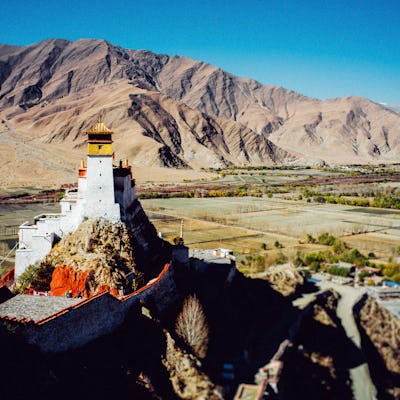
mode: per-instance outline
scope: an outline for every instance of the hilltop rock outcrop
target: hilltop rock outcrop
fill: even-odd
[[[336,313],[337,306],[340,295],[331,289],[319,294],[314,301],[309,304],[299,316],[297,322],[292,326],[291,331],[293,346],[286,351],[282,360],[285,364],[282,374],[280,386],[285,398],[302,398],[313,399],[332,398],[351,399],[352,397],[349,369],[353,367],[356,350],[353,344],[347,337],[341,322]]]
[[[382,357],[389,371],[400,374],[400,320],[393,315],[387,310],[381,306],[373,299],[368,299],[360,311],[359,316],[359,322],[374,344]]]
[[[136,211],[129,224],[136,228],[132,229],[124,223],[112,223],[103,219],[88,219],[81,224],[76,231],[68,235],[57,243],[41,263],[39,267],[53,272],[51,282],[48,282],[53,295],[63,295],[70,289],[75,297],[78,292],[85,296],[106,289],[117,295],[121,289],[127,294],[141,286],[148,280],[158,275],[165,263],[169,261],[169,245],[158,238],[154,227],[149,221],[139,203]],[[136,254],[141,261],[136,263]]]
[[[84,293],[95,292],[102,286],[107,286],[111,289],[123,288],[128,291],[134,290],[127,278],[128,273],[138,274],[134,258],[134,250],[132,244],[132,235],[124,223],[114,223],[101,219],[94,220],[88,219],[81,224],[76,231],[63,238],[51,251],[44,261],[54,266],[63,265],[68,265],[68,267],[60,268],[53,272],[52,285],[54,289],[58,288],[57,292],[69,285],[76,291],[77,287],[75,281],[77,277],[84,281]],[[85,272],[84,277],[81,272]],[[63,280],[64,284],[59,281]]]

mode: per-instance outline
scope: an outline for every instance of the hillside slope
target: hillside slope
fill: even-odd
[[[357,163],[395,161],[399,150],[400,115],[366,99],[351,97],[322,101],[309,98],[280,87],[263,85],[251,79],[237,77],[205,63],[182,57],[161,55],[146,51],[124,50],[105,41],[84,39],[73,42],[50,39],[39,43],[24,47],[0,45],[0,160],[0,183],[23,181],[28,174],[31,178],[47,176],[47,180],[61,175],[65,180],[71,178],[77,162],[84,154],[84,130],[100,116],[115,132],[115,151],[120,158],[128,157],[138,166],[165,166],[183,168],[217,167],[229,165],[265,165],[290,162],[313,163],[324,161],[331,163]]]

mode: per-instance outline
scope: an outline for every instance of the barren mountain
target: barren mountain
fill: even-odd
[[[114,130],[115,150],[119,158],[127,157],[137,166],[162,166],[197,169],[201,167],[234,165],[263,165],[292,162],[313,163],[325,161],[331,163],[354,163],[395,161],[398,153],[400,116],[385,107],[365,99],[350,97],[325,101],[308,98],[280,87],[263,85],[251,79],[239,78],[210,65],[183,57],[160,55],[145,51],[124,50],[105,41],[84,39],[79,41],[49,40],[23,47],[0,45],[0,184],[20,183],[30,179],[35,182],[73,179],[78,160],[85,155],[84,132],[100,115],[107,126]]]
[[[386,107],[387,108],[398,113],[400,113],[400,104],[391,104],[389,105],[385,105]]]

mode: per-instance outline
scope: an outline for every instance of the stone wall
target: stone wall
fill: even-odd
[[[149,308],[156,317],[173,306],[179,297],[174,280],[175,271],[173,265],[166,264],[157,278],[151,281],[145,286],[132,294],[118,299],[107,292],[101,293],[37,322],[11,320],[7,322],[15,327],[17,333],[24,337],[28,343],[38,345],[44,352],[60,352],[80,347],[97,338],[111,333],[121,326],[132,306],[142,304]]]
[[[151,311],[153,316],[160,318],[169,314],[170,311],[173,311],[175,306],[179,300],[179,295],[175,281],[175,264],[172,263],[168,268],[167,265],[157,278],[144,287],[140,289],[131,295],[126,296],[135,298],[140,301],[140,303],[144,305]]]
[[[27,324],[24,330],[23,335],[29,343],[38,345],[44,352],[60,352],[79,347],[84,345],[100,336],[113,332],[116,328],[122,324],[125,318],[126,309],[130,304],[122,302],[106,292],[95,296],[75,306],[70,310],[65,310],[46,319],[33,324]]]

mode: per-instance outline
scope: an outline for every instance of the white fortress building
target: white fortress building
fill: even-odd
[[[87,143],[87,165],[83,161],[79,169],[78,182],[78,188],[67,192],[65,196],[61,201],[61,214],[46,214],[35,217],[32,225],[26,222],[19,227],[19,246],[16,252],[15,273],[16,281],[29,265],[34,264],[44,258],[50,251],[54,244],[66,235],[76,230],[85,217],[94,218],[102,217],[112,222],[125,221],[129,217],[126,212],[133,204],[136,199],[135,184],[127,159],[124,164],[120,161],[118,166],[113,166],[112,133],[102,122],[98,122],[89,130],[85,132],[88,136]]]

